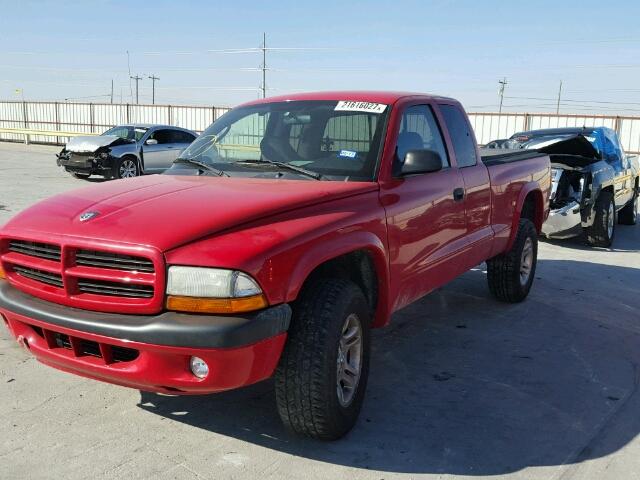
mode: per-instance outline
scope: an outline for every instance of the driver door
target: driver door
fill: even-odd
[[[395,178],[391,181],[382,185],[381,199],[386,211],[390,252],[390,263],[392,282],[397,288],[394,310],[401,308],[454,278],[465,269],[458,254],[465,241],[466,227],[465,208],[463,198],[459,193],[464,191],[464,181],[456,165],[452,163],[436,117],[431,105],[408,106],[403,112],[397,141],[395,162],[402,162],[407,151],[418,149],[434,150],[440,154],[444,168],[438,171]]]
[[[144,168],[146,173],[156,173],[161,172],[169,168],[181,150],[173,141],[173,130],[169,129],[157,129],[150,133],[142,147],[144,163]]]

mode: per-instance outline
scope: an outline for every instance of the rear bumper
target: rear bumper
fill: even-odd
[[[36,299],[17,290],[5,282],[0,281],[0,311],[11,334],[41,362],[58,369],[86,377],[143,390],[177,394],[205,394],[236,388],[254,383],[271,376],[279,360],[285,341],[291,314],[289,305],[276,306],[243,318],[234,317],[165,313],[155,316],[118,315],[73,309]],[[202,358],[209,365],[209,375],[203,379],[196,378],[190,371],[189,362],[192,355]]]

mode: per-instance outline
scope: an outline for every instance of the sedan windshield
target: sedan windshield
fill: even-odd
[[[216,121],[206,130],[183,152],[178,160],[181,165],[194,161],[209,165],[231,176],[283,176],[310,179],[349,181],[370,181],[374,179],[381,148],[385,121],[389,110],[387,105],[365,102],[337,101],[293,101],[267,103],[238,108],[229,112]]]
[[[125,126],[116,126],[104,132],[102,135],[107,135],[116,136],[121,138],[125,140],[135,141],[139,141],[144,135],[148,129],[143,127]]]

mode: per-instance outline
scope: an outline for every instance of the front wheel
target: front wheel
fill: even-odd
[[[537,262],[538,241],[536,228],[529,219],[520,219],[518,230],[513,245],[509,251],[487,261],[487,275],[490,292],[499,300],[512,303],[521,302],[526,298],[531,288],[534,279]]]
[[[296,304],[287,342],[275,376],[277,407],[283,423],[296,433],[322,440],[335,440],[346,434],[356,423],[363,401],[368,377],[370,341],[369,331],[370,309],[360,288],[350,281],[337,279],[321,279],[305,290]]]
[[[594,208],[595,218],[592,226],[585,229],[586,238],[589,245],[599,247],[609,247],[612,245],[615,232],[616,216],[614,197],[612,193],[608,191],[602,191],[598,197]]]
[[[115,174],[115,178],[129,178],[136,177],[140,175],[140,171],[138,162],[136,158],[126,156],[122,158],[116,163]]]

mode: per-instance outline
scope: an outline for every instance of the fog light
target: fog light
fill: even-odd
[[[209,372],[209,368],[206,362],[200,358],[195,356],[190,358],[190,367],[193,374],[197,377],[202,379],[206,377]]]

